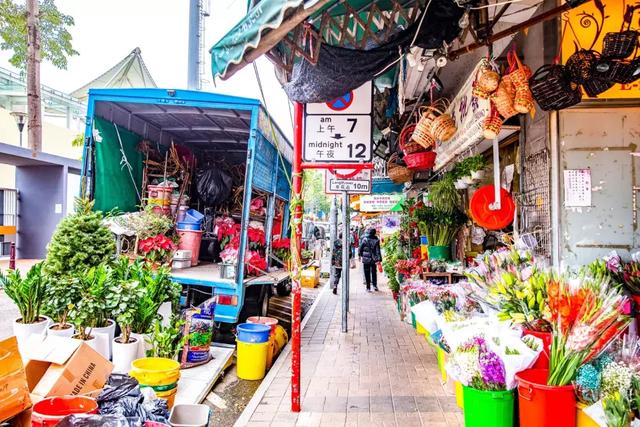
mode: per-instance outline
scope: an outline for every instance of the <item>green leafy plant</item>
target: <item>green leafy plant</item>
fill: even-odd
[[[67,276],[63,276],[54,280],[50,280],[48,284],[45,298],[43,302],[43,310],[44,314],[48,315],[58,323],[58,329],[62,329],[63,326],[68,323],[69,313],[73,304],[81,299],[81,285],[78,277]]]
[[[382,264],[383,270],[388,279],[388,283],[389,289],[393,292],[399,292],[400,288],[400,284],[398,280],[395,267],[398,260],[402,259],[406,259],[400,248],[400,233],[397,232],[386,238],[382,244],[382,250],[384,253]]]
[[[120,342],[124,344],[129,343],[136,312],[138,308],[138,301],[145,295],[145,290],[136,279],[128,281],[120,282],[118,288],[119,290],[117,298],[118,299],[117,306],[113,314],[121,330],[121,335]]]
[[[110,231],[102,223],[103,213],[93,211],[93,202],[82,198],[77,198],[75,204],[76,212],[62,220],[56,229],[48,246],[48,252],[43,268],[44,272],[52,277],[53,279],[69,275],[73,276],[81,274],[88,268],[97,266],[102,263],[111,259],[115,251],[115,241]]]
[[[630,425],[631,421],[631,404],[628,397],[626,395],[616,391],[616,392],[604,398],[602,404],[605,413],[606,421],[608,427],[626,427]]]
[[[312,259],[314,254],[313,255],[313,251],[309,250],[302,250],[301,253],[301,258],[304,259]]]
[[[463,212],[456,208],[450,212],[446,212],[433,207],[426,207],[420,210],[419,219],[426,224],[426,234],[430,246],[447,246],[452,241],[460,227],[467,221],[467,217]]]
[[[173,222],[171,217],[153,212],[153,206],[148,205],[141,212],[126,213],[122,215],[113,216],[112,221],[118,225],[132,232],[137,236],[139,240],[143,240],[157,236],[167,234],[173,227]]]
[[[453,213],[455,209],[459,206],[461,199],[459,192],[455,189],[454,180],[451,176],[446,176],[432,185],[429,192],[430,199],[434,208],[445,213]]]
[[[466,169],[470,172],[479,171],[485,169],[487,165],[486,159],[481,155],[477,155],[466,158],[464,161]]]
[[[18,270],[10,270],[6,273],[0,272],[0,285],[5,291],[8,297],[17,305],[21,318],[21,323],[28,324],[36,323],[41,320],[40,315],[41,305],[45,297],[47,286],[47,279],[42,270],[42,261],[31,267],[24,278],[22,276]]]
[[[155,319],[151,328],[152,332],[145,340],[152,348],[146,352],[148,357],[160,357],[172,359],[177,359],[178,354],[189,338],[187,334],[183,335],[182,331],[185,321],[178,316],[172,315],[167,326],[163,326],[159,319]]]

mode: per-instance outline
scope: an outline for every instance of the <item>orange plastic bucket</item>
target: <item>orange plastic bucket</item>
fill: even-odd
[[[518,394],[520,427],[564,427],[576,425],[576,402],[573,385],[561,386],[547,386],[548,370],[544,369],[528,369],[516,375],[518,382]]]
[[[260,316],[254,316],[247,318],[247,323],[260,324],[266,325],[271,327],[271,334],[272,336],[275,332],[278,324],[278,320],[274,318],[270,317]]]
[[[550,349],[552,338],[551,332],[540,332],[524,329],[524,335],[531,335],[541,339],[543,342],[543,349],[535,363],[530,369],[549,369],[549,359]]]
[[[34,405],[31,420],[32,427],[54,427],[66,416],[74,414],[98,414],[98,404],[93,398],[82,396],[63,396],[47,398],[39,402]]]
[[[202,237],[202,231],[194,230],[177,230],[177,233],[180,237],[180,241],[177,249],[184,250],[190,250],[192,254],[191,261],[191,266],[195,266],[198,265],[199,254]]]

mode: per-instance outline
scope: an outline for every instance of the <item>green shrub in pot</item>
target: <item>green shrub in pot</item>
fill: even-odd
[[[178,354],[188,339],[188,335],[182,335],[182,329],[186,322],[174,313],[169,320],[168,325],[163,326],[160,319],[155,319],[152,325],[150,334],[146,337],[146,341],[150,348],[147,352],[147,357],[161,357],[175,360],[178,356]]]
[[[69,276],[63,276],[49,280],[43,304],[43,311],[46,315],[51,317],[56,323],[49,328],[56,331],[61,331],[73,328],[69,321],[69,312],[74,303],[81,299],[81,286],[80,281],[77,277]]]

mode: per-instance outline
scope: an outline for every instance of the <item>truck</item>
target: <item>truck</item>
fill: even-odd
[[[271,259],[271,245],[274,236],[284,237],[288,235],[291,166],[293,154],[293,147],[281,130],[270,118],[265,108],[258,100],[206,92],[174,89],[93,89],[89,91],[81,177],[82,193],[95,201],[96,208],[105,211],[116,209],[125,212],[139,210],[144,196],[140,175],[145,161],[139,148],[140,144],[150,144],[161,152],[175,145],[185,148],[201,163],[206,159],[223,160],[244,172],[244,187],[241,211],[233,214],[240,225],[240,241],[238,253],[243,253],[248,245],[248,229],[251,221],[260,221],[264,224],[267,260]],[[246,277],[244,257],[239,256],[233,272],[229,274],[220,263],[202,262],[196,266],[172,271],[173,280],[183,285],[181,304],[188,306],[194,305],[212,296],[216,297],[214,321],[226,324],[234,324],[254,315],[266,315],[270,297],[276,292],[285,296],[291,289],[290,279],[285,267],[275,271],[269,268],[257,277]],[[266,213],[258,219],[249,209],[254,192],[266,197]],[[206,248],[208,232],[205,227],[202,246]]]

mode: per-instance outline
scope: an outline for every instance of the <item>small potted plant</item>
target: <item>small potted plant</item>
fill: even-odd
[[[18,270],[10,270],[5,273],[0,272],[0,287],[5,291],[7,295],[16,305],[21,316],[13,321],[13,332],[17,339],[20,347],[24,347],[30,335],[35,334],[45,335],[50,319],[41,315],[41,305],[45,298],[47,286],[47,279],[42,270],[42,261],[29,269],[29,270],[24,278]]]
[[[117,296],[118,302],[114,315],[121,330],[121,335],[112,341],[112,352],[113,356],[114,372],[119,373],[127,373],[131,366],[131,362],[137,358],[138,355],[139,343],[137,338],[131,336],[131,332],[136,312],[138,308],[138,301],[143,298],[146,291],[137,280],[119,282],[119,291]]]
[[[159,357],[177,360],[179,352],[184,346],[188,338],[188,334],[183,334],[182,329],[185,323],[179,316],[171,315],[168,323],[165,327],[159,319],[155,319],[151,328],[152,332],[146,337],[146,342],[150,348],[147,352],[147,357]]]
[[[163,234],[158,234],[158,235],[144,239],[139,241],[138,247],[139,251],[147,262],[149,262],[155,269],[161,265],[167,265],[171,262],[174,252],[177,248],[174,242],[168,237]]]
[[[70,276],[65,276],[57,279],[52,279],[48,285],[43,309],[44,313],[51,317],[56,322],[48,327],[47,334],[55,336],[72,337],[75,332],[73,325],[69,322],[70,318],[69,315],[70,307],[77,301],[81,299],[81,289],[80,282],[76,277]]]
[[[472,156],[466,159],[467,163],[468,170],[470,171],[471,178],[476,182],[480,181],[484,176],[484,170],[487,165],[485,158],[481,155],[475,155],[477,156]]]
[[[314,255],[312,250],[302,250],[301,253],[301,261],[303,265],[308,263],[312,260]]]

